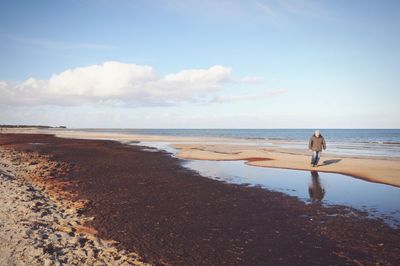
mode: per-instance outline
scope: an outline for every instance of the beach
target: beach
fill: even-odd
[[[65,181],[58,180],[66,170],[66,165],[49,159],[35,153],[18,151],[14,149],[4,148],[4,138],[0,138],[2,143],[0,149],[0,265],[145,265],[136,253],[130,252],[117,247],[115,241],[97,237],[95,229],[83,225],[92,218],[81,215],[81,209],[84,205],[82,201],[73,196],[74,192],[67,192],[61,188],[66,185]]]
[[[312,168],[310,164],[311,152],[307,150],[307,145],[305,144],[303,149],[297,149],[284,147],[279,141],[269,141],[269,145],[263,145],[263,141],[252,141],[239,139],[208,137],[194,137],[150,135],[139,135],[101,132],[73,131],[68,130],[10,129],[4,132],[34,133],[41,133],[54,134],[59,137],[68,138],[101,139],[115,140],[123,143],[138,142],[143,142],[148,144],[161,143],[177,149],[177,157],[185,159],[208,160],[244,160],[247,164],[257,166],[301,170],[307,171],[314,170],[321,172],[327,172],[343,174],[370,181],[400,187],[400,157],[373,156],[367,155],[353,155],[335,154],[329,152],[329,141],[327,151],[322,153],[322,157],[317,169]]]
[[[183,145],[174,145],[180,150],[178,157],[187,159],[206,160],[244,160],[247,164],[255,166],[300,170],[311,171],[316,170],[320,172],[327,172],[344,174],[374,182],[392,185],[400,188],[400,158],[377,158],[357,156],[345,156],[329,154],[323,154],[319,165],[316,169],[310,165],[311,152],[301,151],[291,149],[263,148],[245,147],[237,145],[207,145],[202,144],[196,145]]]
[[[56,261],[66,260],[72,265],[81,259],[90,264],[112,263],[116,264],[143,263],[171,265],[284,265],[300,263],[310,265],[349,265],[374,264],[395,265],[400,262],[399,251],[400,231],[377,219],[369,219],[365,213],[342,206],[325,207],[320,204],[306,204],[294,197],[260,188],[229,184],[206,178],[182,166],[181,159],[161,151],[150,151],[134,141],[160,140],[152,136],[131,136],[65,132],[56,137],[50,134],[0,134],[2,168],[2,189],[13,193],[3,193],[1,199],[3,208],[0,219],[5,232],[11,232],[12,237],[6,237],[0,251],[4,258],[27,264],[26,259],[31,258],[30,265],[41,265],[45,260],[50,265]],[[221,146],[220,139],[218,146],[197,143],[191,144],[173,144],[181,150],[177,157],[199,157],[220,160],[240,160],[245,157],[248,163],[266,163],[271,156],[271,152],[249,151],[240,152],[229,146]],[[336,171],[330,168],[338,165],[343,161],[323,166],[328,171]],[[83,253],[71,252],[65,241],[76,243],[70,247]],[[25,205],[24,214],[5,208],[21,208]],[[31,245],[33,251],[14,252]],[[164,137],[163,142],[174,142],[178,139]],[[15,246],[19,236],[27,241]],[[14,199],[4,196],[16,194]],[[15,220],[10,223],[10,212]],[[31,198],[40,199],[38,203]]]

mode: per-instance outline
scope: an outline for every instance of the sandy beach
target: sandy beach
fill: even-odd
[[[321,172],[328,172],[344,174],[370,181],[400,187],[400,158],[395,157],[361,156],[356,156],[342,155],[329,153],[329,143],[327,152],[323,153],[321,160],[317,169],[310,167],[310,163],[311,152],[307,151],[306,144],[303,150],[299,149],[291,149],[279,147],[280,143],[278,141],[272,142],[270,146],[265,146],[263,142],[236,139],[203,137],[185,137],[142,135],[133,135],[113,133],[83,132],[63,130],[9,129],[4,132],[31,133],[52,133],[59,137],[68,138],[101,139],[115,140],[124,143],[134,142],[167,143],[178,150],[178,158],[202,160],[244,160],[247,164],[257,166],[310,171],[311,170],[317,170]]]
[[[178,144],[173,146],[179,149],[178,157],[187,159],[206,160],[244,160],[247,164],[255,166],[301,170],[337,173],[344,174],[374,182],[392,185],[400,188],[400,158],[386,158],[356,157],[335,155],[327,153],[323,154],[318,167],[314,168],[310,165],[311,152],[279,148],[263,148],[245,147],[238,145],[220,145],[194,144],[188,145],[182,144]]]
[[[139,264],[143,261],[151,264],[172,265],[291,265],[300,263],[310,265],[359,265],[366,264],[397,265],[400,261],[398,244],[400,240],[399,230],[391,228],[381,221],[367,218],[366,214],[353,209],[338,206],[327,208],[319,204],[306,204],[295,198],[261,188],[227,184],[206,178],[181,166],[180,159],[163,152],[151,152],[139,146],[125,145],[114,141],[59,138],[49,135],[19,134],[1,134],[0,139],[3,173],[1,183],[3,191],[11,191],[0,196],[2,209],[1,218],[4,241],[0,251],[5,265],[11,265],[15,261],[22,265],[53,265],[57,262],[79,266],[79,261],[95,265],[133,263]],[[25,210],[21,215],[18,209]]]

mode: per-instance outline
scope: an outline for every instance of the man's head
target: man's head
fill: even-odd
[[[314,135],[317,137],[321,136],[320,135],[320,131],[319,130],[315,130]]]

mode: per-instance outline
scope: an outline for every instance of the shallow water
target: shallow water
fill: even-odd
[[[379,218],[383,219],[386,223],[394,227],[400,227],[400,188],[388,185],[371,182],[341,174],[320,172],[282,169],[259,167],[248,165],[243,161],[220,161],[198,160],[185,160],[183,166],[193,170],[206,177],[225,182],[235,184],[246,184],[252,186],[260,186],[270,190],[282,192],[291,196],[297,197],[308,204],[319,203],[326,206],[333,205],[340,205],[350,207],[367,212],[370,217]],[[171,146],[168,142],[140,142],[132,145],[138,145],[150,147],[150,149],[163,150],[170,153],[173,156],[179,151]]]
[[[372,217],[381,218],[389,224],[393,226],[400,226],[400,188],[366,181],[341,174],[326,173],[314,171],[310,172],[305,171],[281,169],[258,167],[247,165],[242,161],[217,161],[195,160],[189,160],[184,163],[185,167],[196,171],[202,175],[210,178],[235,184],[248,184],[252,186],[260,186],[268,189],[285,193],[292,196],[295,196],[307,203],[321,203],[325,205],[342,205],[351,207],[365,211]]]

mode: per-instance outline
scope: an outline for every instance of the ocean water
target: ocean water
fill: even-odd
[[[250,141],[254,141],[259,144],[268,144],[270,141],[279,146],[287,148],[307,149],[308,141],[314,130],[315,129],[121,129],[111,129],[92,128],[88,129],[75,129],[78,130],[92,132],[104,132],[130,134],[173,136],[194,137],[217,137],[230,138],[234,141],[236,139],[246,139]],[[321,133],[324,137],[327,143],[327,151],[331,153],[347,155],[381,156],[388,157],[400,157],[400,129],[320,129]]]

